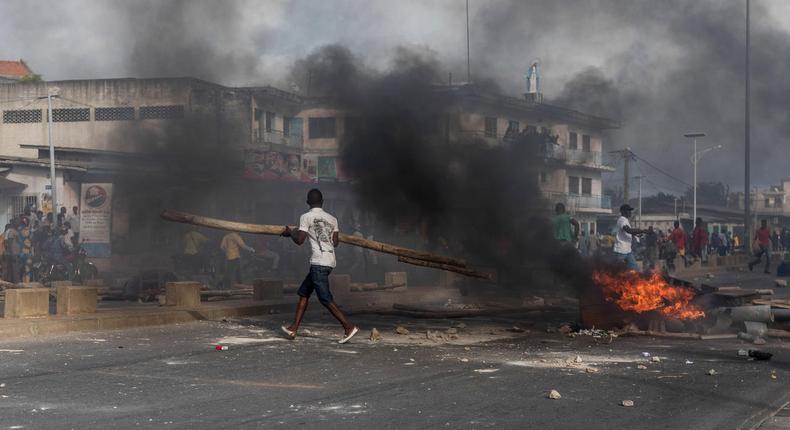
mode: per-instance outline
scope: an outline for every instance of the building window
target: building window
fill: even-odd
[[[309,118],[308,122],[309,132],[309,139],[326,138],[336,138],[336,117],[318,117],[316,118]]]
[[[11,196],[12,216],[16,216],[24,213],[25,208],[34,205],[38,207],[37,202],[37,196],[33,195],[27,195],[25,196]]]
[[[540,184],[545,184],[548,180],[547,173],[545,172],[540,172],[539,175],[539,180]]]
[[[90,108],[60,108],[58,109],[52,109],[52,118],[53,122],[77,122],[90,121]]]
[[[775,208],[782,208],[783,206],[783,198],[781,197],[776,197],[774,203]]]
[[[578,195],[580,191],[580,177],[570,176],[567,178],[569,179],[568,184],[568,193],[572,194],[576,194]]]
[[[497,118],[493,117],[485,117],[484,125],[485,127],[485,137],[497,137]]]
[[[94,115],[94,119],[97,121],[114,121],[135,120],[135,111],[134,107],[106,107],[104,108],[95,108]]]
[[[165,105],[163,106],[146,106],[140,107],[140,119],[180,119],[184,117],[184,105]]]
[[[8,110],[3,112],[3,123],[38,123],[42,121],[42,113],[41,109],[35,109],[33,110]]]
[[[519,133],[520,129],[520,125],[519,121],[513,120],[509,120],[508,123],[508,127],[506,132],[506,136],[508,134],[515,134]]]
[[[581,187],[581,194],[584,195],[592,195],[592,179],[590,178],[582,178]]]
[[[582,150],[585,152],[591,152],[591,137],[588,135],[583,135],[582,138]]]
[[[266,132],[270,132],[272,131],[274,127],[275,117],[275,113],[266,111],[265,114],[264,126]]]
[[[578,148],[578,138],[577,133],[573,132],[570,132],[569,137],[569,141],[568,145],[569,149],[573,150],[577,150]]]
[[[770,208],[770,198],[765,198],[764,201],[764,207],[766,208]]]

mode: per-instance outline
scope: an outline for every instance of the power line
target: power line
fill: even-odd
[[[692,187],[692,185],[686,182],[681,180],[658,167],[653,164],[645,159],[638,156],[638,155],[634,154],[634,155],[638,160],[643,162],[657,171],[670,178],[686,186],[691,187]]]

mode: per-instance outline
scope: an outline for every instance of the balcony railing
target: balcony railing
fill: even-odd
[[[567,193],[549,192],[544,192],[545,197],[553,203],[563,203],[568,210],[581,209],[598,209],[607,210],[611,209],[611,197],[607,195],[583,195]]]
[[[603,164],[603,153],[599,151],[587,151],[571,149],[554,143],[546,142],[539,150],[540,155],[548,159],[562,161],[571,165],[597,167],[598,168],[610,168]],[[491,146],[509,141],[512,138],[501,134],[497,135],[480,130],[464,130],[456,132],[459,140],[483,142]]]
[[[262,146],[271,150],[288,148],[289,149],[301,149],[303,146],[303,138],[301,135],[285,134],[281,131],[277,130],[273,130],[269,131],[263,131],[260,136],[255,139],[256,146]]]

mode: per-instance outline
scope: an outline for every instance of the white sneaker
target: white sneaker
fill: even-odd
[[[338,341],[339,344],[344,344],[346,343],[353,337],[358,333],[359,329],[355,326],[349,334],[343,338]]]
[[[284,325],[280,327],[282,331],[287,337],[288,338],[292,340],[295,339],[297,333],[290,330],[285,326]]]

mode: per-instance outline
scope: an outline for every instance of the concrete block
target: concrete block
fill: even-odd
[[[25,288],[23,289],[12,289],[6,290],[4,318],[9,319],[21,318],[42,317],[49,316],[49,294],[50,290],[47,288]]]
[[[447,271],[440,271],[440,278],[439,283],[441,288],[450,288],[454,287],[459,278],[455,273]]]
[[[278,300],[283,298],[283,280],[258,279],[253,280],[253,300]]]
[[[346,274],[331,274],[329,277],[330,290],[336,300],[345,301],[351,294],[351,276]]]
[[[202,285],[201,283],[192,281],[185,281],[183,282],[168,282],[166,285],[166,304],[169,306],[195,307],[200,305],[200,293]]]
[[[44,288],[46,287],[42,284],[37,282],[32,282],[28,283],[19,283],[18,282],[17,287],[24,289],[39,288]]]
[[[402,284],[406,287],[408,286],[408,272],[385,272],[384,277],[384,285],[389,286],[393,285]]]
[[[96,312],[98,291],[98,287],[78,286],[57,286],[56,305],[57,315],[67,315],[88,314]]]
[[[50,283],[51,287],[57,289],[58,287],[69,286],[73,286],[72,281],[68,280],[61,280],[57,281],[53,281]]]

